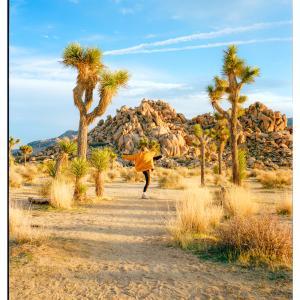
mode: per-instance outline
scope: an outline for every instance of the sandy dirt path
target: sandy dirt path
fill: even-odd
[[[112,200],[86,206],[82,209],[71,211],[32,211],[36,225],[43,225],[54,238],[37,247],[32,256],[11,264],[10,279],[10,299],[157,299],[285,299],[291,299],[290,283],[268,280],[265,274],[232,265],[200,260],[192,254],[170,245],[170,238],[166,230],[166,221],[174,212],[174,203],[171,199],[181,191],[163,191],[154,186],[151,193],[152,199],[140,200],[141,184],[113,183],[106,188],[106,193]],[[21,194],[16,193],[11,196],[21,199],[24,194],[27,198],[31,191]]]

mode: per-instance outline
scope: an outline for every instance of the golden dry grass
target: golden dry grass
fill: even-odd
[[[230,183],[228,179],[227,179],[225,175],[223,175],[215,174],[213,180],[214,184],[218,186],[228,186]]]
[[[292,185],[292,172],[291,170],[287,170],[281,169],[282,170],[268,171],[260,171],[258,172],[256,177],[260,183],[261,183],[264,188],[281,188],[288,187]]]
[[[9,174],[9,186],[12,188],[20,188],[23,183],[23,177],[13,169],[10,169]]]
[[[106,177],[111,181],[113,181],[120,175],[118,170],[111,170],[106,173]]]
[[[15,167],[16,172],[20,174],[23,178],[23,181],[27,183],[32,183],[37,178],[38,174],[38,168],[36,165],[32,164],[28,164],[25,166],[19,165]]]
[[[183,182],[183,177],[180,175],[175,171],[169,171],[167,175],[159,177],[158,182],[160,188],[167,189],[184,189],[185,187],[185,186]]]
[[[264,264],[270,267],[281,266],[291,267],[292,261],[292,231],[290,225],[285,223],[281,223],[278,218],[267,215],[262,216],[240,217],[236,217],[230,220],[218,229],[218,245],[223,252],[230,258],[237,259],[243,264],[247,265],[252,264]]]
[[[281,198],[279,202],[276,207],[276,210],[277,214],[282,215],[287,215],[291,216],[293,211],[293,206],[292,199],[289,195],[285,194],[281,197]]]
[[[176,217],[170,221],[168,225],[168,229],[176,242],[178,242],[184,248],[191,239],[193,234],[206,234],[219,225],[223,216],[223,211],[222,207],[214,205],[212,196],[209,190],[205,188],[196,188],[192,189],[189,189],[184,192],[181,199],[176,204]]]
[[[49,198],[50,196],[51,191],[52,179],[48,179],[43,182],[42,183],[38,189],[38,193],[41,197],[45,198]]]
[[[126,182],[140,182],[144,181],[144,177],[142,173],[141,172],[137,172],[134,168],[123,168],[120,173],[121,178]]]
[[[28,211],[26,211],[20,207],[14,206],[10,206],[9,211],[9,239],[14,241],[18,243],[21,243],[37,241],[45,239],[47,236],[41,228],[37,228],[33,227],[31,216],[30,216]]]
[[[220,200],[223,205],[224,209],[226,215],[231,217],[236,216],[243,217],[247,217],[253,215],[257,213],[259,208],[257,203],[255,201],[255,197],[253,193],[249,190],[241,187],[233,187],[226,189],[223,199]]]
[[[72,184],[63,180],[53,180],[51,185],[50,192],[50,205],[53,207],[58,208],[69,209],[72,207],[73,201],[73,195],[74,189],[72,185]]]

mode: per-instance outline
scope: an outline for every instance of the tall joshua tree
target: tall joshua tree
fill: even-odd
[[[78,148],[77,153],[79,157],[86,158],[88,144],[87,144],[88,126],[98,117],[102,116],[111,102],[113,96],[115,96],[119,88],[125,86],[129,79],[129,75],[127,71],[123,70],[112,72],[106,69],[102,63],[102,54],[100,49],[96,48],[85,48],[77,43],[71,43],[64,49],[63,58],[63,64],[69,67],[75,68],[77,71],[77,80],[76,85],[73,90],[73,98],[75,106],[78,108],[80,116],[78,135]],[[93,92],[98,85],[99,99],[97,105],[92,111],[90,111],[93,100]]]
[[[12,151],[15,145],[16,146],[19,142],[20,144],[20,139],[12,137],[10,137],[9,140],[9,164],[11,167],[14,163],[14,158],[12,152]]]
[[[201,151],[201,185],[204,186],[205,184],[205,165],[206,149],[211,139],[209,136],[209,132],[203,130],[200,124],[195,124],[194,127],[194,133],[198,140],[198,143],[200,143]]]
[[[32,152],[33,150],[31,146],[27,145],[22,145],[21,147],[20,145],[20,150],[24,158],[24,164],[26,167],[27,158]]]
[[[237,47],[234,45],[230,45],[227,50],[224,51],[223,66],[223,78],[216,76],[214,79],[214,85],[208,85],[207,90],[212,105],[214,109],[228,120],[229,125],[232,162],[232,173],[233,183],[237,185],[241,185],[241,178],[240,180],[238,161],[238,141],[241,131],[241,127],[238,121],[238,115],[242,104],[247,100],[246,96],[240,94],[241,90],[244,85],[253,83],[260,72],[259,68],[247,66],[244,60],[243,60],[237,56]],[[225,111],[219,104],[224,95],[227,95],[227,100],[231,103],[231,108],[229,111]]]
[[[64,165],[67,164],[69,157],[72,154],[77,151],[77,146],[75,142],[70,140],[69,138],[64,138],[58,142],[60,153],[55,165],[55,178],[57,178],[61,173],[61,171]]]

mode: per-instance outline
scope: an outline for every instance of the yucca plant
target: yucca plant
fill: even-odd
[[[9,165],[12,166],[14,165],[14,158],[12,152],[13,148],[19,143],[20,143],[20,139],[16,138],[15,138],[11,136],[9,139]]]
[[[76,152],[77,148],[77,146],[75,142],[70,140],[69,138],[64,138],[58,142],[60,153],[60,154],[56,162],[55,169],[55,177],[57,178],[61,173],[62,169],[68,162],[69,156]]]
[[[87,175],[89,169],[89,165],[86,159],[82,158],[75,158],[71,163],[71,165],[70,170],[75,178],[75,179],[74,200],[80,201],[84,200],[86,197],[86,188],[84,184],[82,182],[82,178],[86,175]]]
[[[247,100],[246,96],[240,94],[241,90],[244,85],[253,83],[260,72],[259,68],[247,66],[244,60],[243,60],[237,56],[237,47],[234,45],[230,45],[227,50],[224,51],[223,66],[223,70],[224,77],[222,78],[215,76],[214,79],[214,85],[208,85],[207,90],[211,104],[218,113],[228,120],[230,134],[232,161],[232,173],[233,183],[237,185],[241,184],[239,173],[238,158],[238,142],[242,133],[242,127],[238,120],[239,113],[241,110],[241,105]],[[227,95],[227,99],[231,105],[230,111],[224,110],[219,104],[224,95]]]
[[[104,114],[113,97],[117,94],[118,89],[125,86],[128,82],[129,76],[128,72],[124,70],[120,70],[115,72],[108,71],[104,66],[102,62],[102,51],[98,48],[86,48],[77,43],[71,43],[64,49],[63,58],[63,64],[68,67],[71,67],[77,70],[77,82],[73,92],[74,103],[78,109],[80,115],[78,135],[78,146],[77,153],[79,157],[86,158],[87,150],[87,142],[88,126],[98,117]],[[99,98],[98,103],[92,111],[89,111],[93,102],[93,90],[98,86]]]
[[[195,145],[200,145],[201,152],[200,157],[201,155],[201,164],[200,162],[201,168],[201,185],[204,186],[205,184],[205,165],[206,149],[209,145],[210,141],[211,143],[210,132],[207,130],[203,130],[200,124],[195,124],[193,128],[194,130],[194,135],[196,136],[197,140],[195,143]]]
[[[96,194],[98,197],[102,197],[104,193],[104,185],[103,172],[107,170],[110,166],[112,161],[116,158],[113,151],[109,148],[105,148],[103,149],[97,149],[93,150],[91,156],[90,161],[91,165],[95,168],[95,172],[94,176],[95,180],[95,190]]]
[[[30,154],[31,155],[33,150],[31,146],[27,145],[21,145],[23,146],[19,146],[21,147],[19,148],[23,156],[24,160],[24,166],[26,166],[27,158]]]
[[[47,160],[47,161],[43,163],[43,165],[42,170],[49,176],[54,178],[56,174],[56,164],[54,160]]]

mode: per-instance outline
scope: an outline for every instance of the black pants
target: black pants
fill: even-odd
[[[147,171],[143,171],[143,173],[145,177],[146,182],[144,187],[143,192],[146,192],[150,183],[150,170],[145,170]]]

